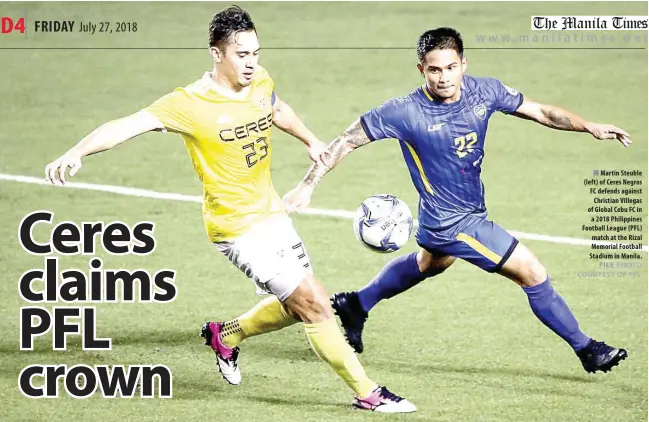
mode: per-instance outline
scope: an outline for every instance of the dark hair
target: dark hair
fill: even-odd
[[[460,57],[463,57],[463,41],[459,32],[453,28],[443,27],[427,31],[420,36],[418,41],[417,50],[418,57],[421,63],[427,53],[433,50],[451,49],[456,51]]]
[[[214,15],[209,27],[209,46],[221,49],[226,45],[230,38],[232,36],[239,32],[256,31],[255,26],[250,16],[246,11],[235,5],[228,8]]]

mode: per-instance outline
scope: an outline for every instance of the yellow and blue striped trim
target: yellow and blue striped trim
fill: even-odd
[[[427,98],[432,102],[436,101],[434,99],[428,90],[428,88],[426,84],[425,83],[422,87],[422,89]]]
[[[411,154],[422,179],[422,181],[427,192],[434,195],[434,192],[424,172],[420,159],[415,151],[408,142],[405,142]]]
[[[491,261],[496,264],[500,264],[502,257],[489,249],[484,245],[476,239],[464,233],[461,233],[456,236],[456,239],[463,242]]]

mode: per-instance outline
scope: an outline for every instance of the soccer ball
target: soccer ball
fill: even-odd
[[[411,212],[406,203],[389,194],[378,194],[365,199],[358,208],[353,222],[353,226],[356,237],[363,245],[374,251],[385,253],[393,252],[404,246],[411,237],[413,226],[413,220]]]

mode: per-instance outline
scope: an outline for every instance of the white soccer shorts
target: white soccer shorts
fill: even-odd
[[[287,216],[270,219],[255,225],[244,234],[232,240],[214,243],[218,250],[223,254],[240,270],[255,283],[258,295],[273,294],[282,302],[295,290],[305,277],[313,274],[312,266],[303,242],[294,228],[291,219]]]

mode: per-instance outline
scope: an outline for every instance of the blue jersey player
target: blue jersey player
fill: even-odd
[[[318,181],[345,156],[358,147],[384,139],[393,138],[398,140],[414,184],[420,196],[419,221],[416,238],[421,251],[394,259],[386,265],[373,281],[359,291],[335,294],[332,298],[333,306],[340,318],[349,343],[359,354],[363,348],[361,335],[368,313],[380,300],[392,297],[414,286],[423,280],[443,272],[459,257],[489,272],[498,273],[512,280],[522,287],[537,318],[572,347],[587,372],[608,371],[628,356],[626,351],[594,340],[581,331],[577,321],[563,299],[553,288],[545,268],[525,246],[501,227],[488,219],[484,198],[484,188],[480,178],[488,122],[493,113],[500,112],[534,121],[554,129],[589,133],[598,139],[616,139],[626,147],[631,143],[628,134],[615,126],[592,123],[561,108],[534,102],[496,79],[471,77],[465,74],[467,65],[460,34],[452,28],[440,28],[424,33],[419,39],[417,51],[419,60],[418,68],[426,83],[404,97],[395,98],[364,114],[341,135],[329,144],[323,164],[315,164],[300,184],[285,196],[284,201],[289,212],[308,206],[314,187]]]

